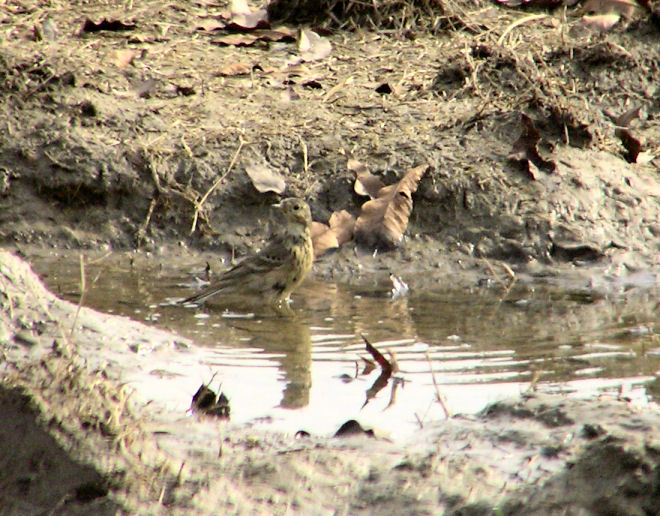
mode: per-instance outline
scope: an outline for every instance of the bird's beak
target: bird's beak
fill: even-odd
[[[281,203],[275,203],[271,205],[272,207],[280,209],[282,207]]]

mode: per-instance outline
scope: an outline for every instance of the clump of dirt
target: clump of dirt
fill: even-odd
[[[244,168],[259,159],[285,178],[286,193],[310,199],[315,219],[324,222],[342,208],[356,216],[361,202],[352,190],[352,175],[345,167],[349,156],[363,161],[389,185],[415,165],[431,165],[415,196],[409,235],[434,252],[419,262],[420,268],[483,257],[526,263],[580,262],[604,259],[626,263],[629,268],[656,264],[660,190],[654,153],[660,139],[657,128],[658,92],[651,72],[659,67],[658,29],[650,15],[600,34],[589,31],[576,8],[527,14],[479,0],[442,2],[434,12],[412,4],[384,3],[379,14],[360,15],[357,4],[340,4],[353,30],[345,31],[336,13],[323,22],[332,53],[317,61],[301,62],[295,44],[244,40],[237,46],[220,41],[224,3],[206,2],[174,6],[156,1],[133,3],[128,10],[74,3],[67,9],[47,9],[28,3],[12,2],[3,32],[0,71],[5,129],[0,136],[0,171],[3,202],[1,240],[73,247],[103,246],[152,249],[164,242],[178,241],[193,246],[243,250],[263,236],[262,219],[276,194],[256,192]],[[523,112],[539,132],[538,151],[549,168],[537,170],[511,156],[520,131]],[[318,5],[329,13],[341,3]],[[325,267],[345,267],[327,258]]]

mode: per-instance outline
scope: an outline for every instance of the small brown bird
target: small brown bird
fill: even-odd
[[[222,274],[219,279],[201,292],[182,301],[182,303],[199,303],[217,294],[261,295],[274,305],[280,305],[283,301],[288,302],[290,294],[296,289],[310,271],[313,260],[313,249],[310,230],[312,220],[310,208],[306,202],[297,198],[288,198],[274,206],[280,208],[286,221],[281,233],[274,237],[266,247],[256,254],[246,258]]]

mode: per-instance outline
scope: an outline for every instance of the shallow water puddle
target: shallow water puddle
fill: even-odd
[[[194,277],[186,266],[163,266],[154,258],[140,257],[132,267],[126,255],[114,255],[85,267],[87,289],[83,304],[99,310],[126,316],[175,331],[194,340],[197,346],[179,351],[180,362],[158,363],[158,354],[147,347],[116,351],[144,355],[144,371],[126,371],[128,382],[184,415],[192,396],[203,382],[230,397],[231,422],[256,424],[293,432],[302,429],[318,434],[332,434],[345,420],[356,419],[365,427],[376,427],[398,439],[413,434],[424,422],[444,418],[444,409],[435,399],[439,390],[450,413],[474,413],[491,402],[534,388],[543,391],[616,396],[622,394],[642,404],[660,394],[655,377],[660,368],[658,288],[626,288],[606,295],[539,284],[519,285],[506,294],[499,288],[475,288],[471,291],[412,291],[407,298],[391,301],[386,284],[367,289],[309,281],[294,295],[293,316],[284,318],[255,307],[181,307],[167,302],[190,294]],[[80,269],[77,255],[43,257],[32,263],[53,292],[77,304],[80,290]],[[368,372],[364,358],[371,359],[364,346],[362,334],[385,355],[394,354],[399,370],[391,381],[377,390],[378,367]]]

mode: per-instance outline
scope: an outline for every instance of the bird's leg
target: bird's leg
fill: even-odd
[[[282,299],[277,298],[272,301],[271,306],[274,311],[279,315],[285,317],[290,317],[294,315],[294,312],[291,306],[291,302],[290,298]]]

